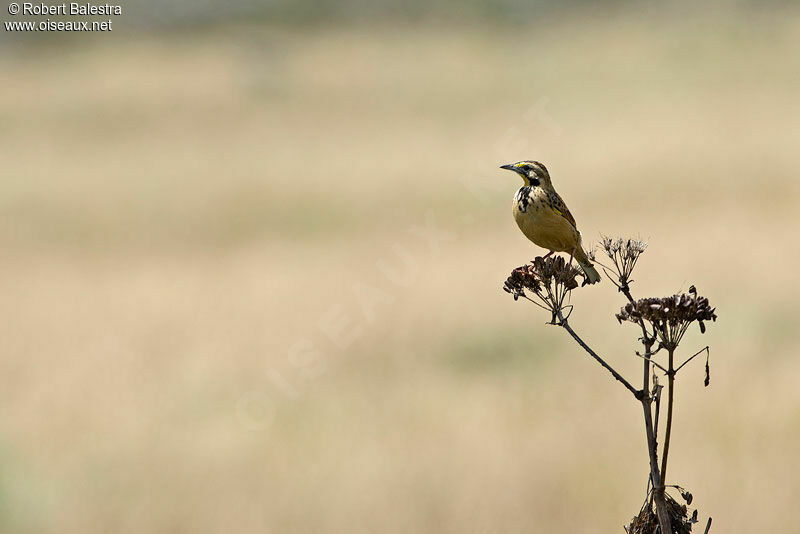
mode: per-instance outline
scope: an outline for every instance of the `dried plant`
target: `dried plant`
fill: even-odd
[[[648,245],[640,240],[603,237],[601,247],[611,262],[611,266],[603,266],[608,276],[628,301],[615,316],[619,322],[631,322],[640,326],[643,351],[634,354],[643,360],[642,387],[636,388],[584,342],[567,321],[573,306],[569,302],[572,291],[579,287],[577,280],[580,271],[560,257],[537,258],[529,264],[514,269],[504,284],[504,290],[518,300],[521,296],[551,313],[551,324],[563,327],[580,346],[630,392],[642,406],[649,461],[648,486],[643,506],[625,530],[630,534],[689,533],[697,520],[697,509],[689,516],[687,507],[692,503],[692,494],[677,485],[665,485],[672,427],[676,374],[699,354],[706,353],[706,371],[705,386],[709,384],[708,346],[697,352],[676,367],[674,357],[679,345],[690,325],[697,321],[702,334],[706,331],[705,322],[717,320],[716,310],[710,306],[708,299],[698,295],[695,287],[691,286],[688,292],[667,297],[634,299],[630,290],[633,270]],[[667,379],[667,411],[663,444],[659,452],[658,436],[662,389],[658,377],[659,370]],[[679,504],[668,492],[667,488],[676,488],[687,505]],[[666,362],[660,362],[653,358],[663,349],[667,354]],[[710,529],[711,521],[709,517],[705,532]]]
[[[693,524],[697,523],[697,510],[695,510],[690,517],[688,513],[688,507],[679,503],[668,494],[665,498],[668,514],[671,519],[671,524],[672,532],[676,534],[690,534]],[[647,500],[637,516],[633,518],[630,524],[624,528],[628,534],[650,534],[655,532],[659,532],[659,525],[658,518],[651,506],[647,506]]]
[[[697,321],[699,325],[701,333],[705,333],[705,326],[704,321],[716,321],[715,309],[710,307],[708,299],[704,297],[698,297],[695,286],[691,286],[688,294],[677,294],[670,297],[641,299],[626,304],[616,316],[620,323],[627,320],[636,323],[643,319],[651,324],[663,347],[669,350],[677,347],[691,323]]]
[[[620,289],[627,289],[632,281],[631,275],[641,254],[646,250],[648,244],[638,239],[630,238],[626,240],[619,238],[613,239],[607,236],[603,236],[601,240],[601,247],[612,262],[612,266],[611,270],[614,276],[609,272],[609,268],[604,267],[609,278]]]
[[[559,313],[563,312],[567,307],[564,303],[566,297],[572,289],[578,287],[577,276],[582,275],[582,271],[573,266],[566,263],[563,257],[557,256],[546,258],[538,257],[530,264],[514,269],[504,285],[504,290],[512,294],[515,300],[522,297],[551,312],[552,316],[551,322],[555,322]],[[530,299],[524,290],[529,291],[537,300]]]

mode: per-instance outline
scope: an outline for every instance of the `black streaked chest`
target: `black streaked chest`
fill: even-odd
[[[524,186],[519,189],[515,195],[514,200],[515,206],[515,210],[521,213],[525,213],[533,203],[532,190],[532,186]]]

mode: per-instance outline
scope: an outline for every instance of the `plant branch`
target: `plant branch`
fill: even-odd
[[[643,361],[643,384],[642,389],[644,393],[639,399],[642,405],[645,422],[645,428],[650,466],[651,478],[653,486],[653,496],[656,506],[656,511],[662,533],[672,533],[671,519],[667,508],[662,476],[658,467],[658,447],[656,439],[656,428],[653,421],[650,393],[650,357],[653,353],[651,348],[655,342],[655,335],[649,336],[644,320],[639,319],[639,324],[643,333],[642,340],[645,350]],[[631,303],[635,302],[627,284],[623,284],[620,290]]]
[[[650,358],[647,358],[636,352],[636,356],[641,358],[647,362],[648,362],[665,372],[667,372],[667,369],[662,366],[658,363]]]
[[[649,394],[650,357],[655,338],[648,335],[644,322],[640,320],[643,336],[642,341],[645,348],[645,355],[643,359],[643,390],[637,390],[589,347],[572,329],[559,310],[557,315],[560,326],[564,327],[577,343],[605,368],[633,394],[635,398],[641,402],[643,409],[650,466],[650,476],[659,524],[662,532],[671,533],[671,520],[667,509],[664,490],[658,464],[657,447],[652,416],[651,401]],[[634,301],[629,289],[624,286],[620,288],[630,302]]]
[[[657,443],[658,437],[658,430],[660,418],[660,412],[661,390],[664,386],[660,386],[657,382],[657,377],[654,377],[653,397],[655,404],[654,432],[654,436]]]
[[[710,351],[709,346],[706,346],[706,347],[702,349],[682,363],[675,371],[676,374],[687,364],[697,356],[704,352],[705,351],[708,355],[709,349]]]
[[[653,495],[656,505],[656,509],[661,531],[671,533],[671,520],[666,505],[665,495],[661,477],[658,466],[657,447],[652,416],[651,401],[648,393],[642,396],[640,400],[643,408],[650,466],[650,474],[653,486]],[[649,385],[649,359],[645,359],[644,364],[644,373],[643,384],[645,393]],[[649,353],[651,345],[646,345],[646,354]]]
[[[674,349],[669,349],[668,369],[667,377],[668,375],[668,388],[667,415],[665,432],[663,449],[661,470],[662,484],[665,484],[671,433],[673,413],[674,387],[675,376],[674,363]]]
[[[577,334],[569,325],[567,319],[563,317],[560,309],[557,313],[558,325],[563,327],[583,349],[607,370],[609,371],[616,380],[620,382],[638,399],[644,395],[644,392],[636,389],[612,367],[602,358],[593,351]]]
[[[692,524],[697,522],[697,509],[689,519],[685,507],[680,507],[666,492],[666,486],[674,407],[675,379],[678,372],[701,353],[706,352],[706,385],[708,385],[708,346],[676,365],[675,351],[691,323],[698,321],[701,333],[705,332],[704,321],[714,321],[717,317],[707,298],[699,296],[695,287],[691,285],[689,292],[661,298],[654,297],[635,300],[630,289],[632,271],[646,246],[641,240],[632,238],[625,240],[603,236],[602,245],[614,265],[610,267],[590,256],[602,269],[610,281],[627,300],[615,317],[620,322],[629,321],[639,325],[642,334],[639,340],[645,349],[634,354],[642,360],[642,388],[637,389],[603,358],[599,355],[571,328],[569,320],[572,307],[569,303],[570,292],[579,286],[576,276],[580,271],[559,256],[554,258],[537,257],[529,264],[513,269],[502,288],[517,300],[522,296],[551,313],[549,324],[563,327],[579,346],[627,389],[642,406],[649,461],[649,474],[646,494],[642,508],[626,530],[639,532],[646,525],[658,534],[672,534],[673,520],[680,530],[690,529]],[[663,348],[668,354],[668,360],[663,365],[654,358]],[[687,505],[691,504],[692,496],[688,491],[678,488]],[[662,416],[663,388],[667,387],[666,411]],[[666,374],[668,383],[662,386],[660,371]],[[711,520],[705,528],[707,534]],[[661,425],[665,436],[661,437]],[[659,436],[663,442],[659,448]]]

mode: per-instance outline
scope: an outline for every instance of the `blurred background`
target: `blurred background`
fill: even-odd
[[[640,406],[537,308],[500,290],[509,271],[541,253],[517,230],[509,209],[520,179],[497,166],[526,158],[545,162],[589,243],[603,234],[640,236],[651,244],[635,271],[634,296],[663,296],[695,286],[717,306],[719,318],[702,337],[694,327],[682,343],[683,356],[711,344],[711,386],[703,388],[703,360],[680,373],[669,480],[692,490],[702,519],[712,514],[715,532],[787,532],[800,483],[793,469],[800,440],[797,346],[800,174],[800,9],[791,2],[682,3],[626,2],[388,2],[300,0],[197,2],[151,0],[125,4],[110,33],[0,33],[0,256],[0,529],[4,532],[526,532],[619,533],[641,506],[648,472]],[[572,326],[635,383],[640,380],[636,328],[613,318],[624,301],[609,281],[574,292]]]

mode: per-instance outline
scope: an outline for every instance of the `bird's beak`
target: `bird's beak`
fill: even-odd
[[[518,167],[517,167],[513,164],[509,164],[501,166],[500,167],[501,169],[510,170],[519,174],[522,174],[522,170]]]

